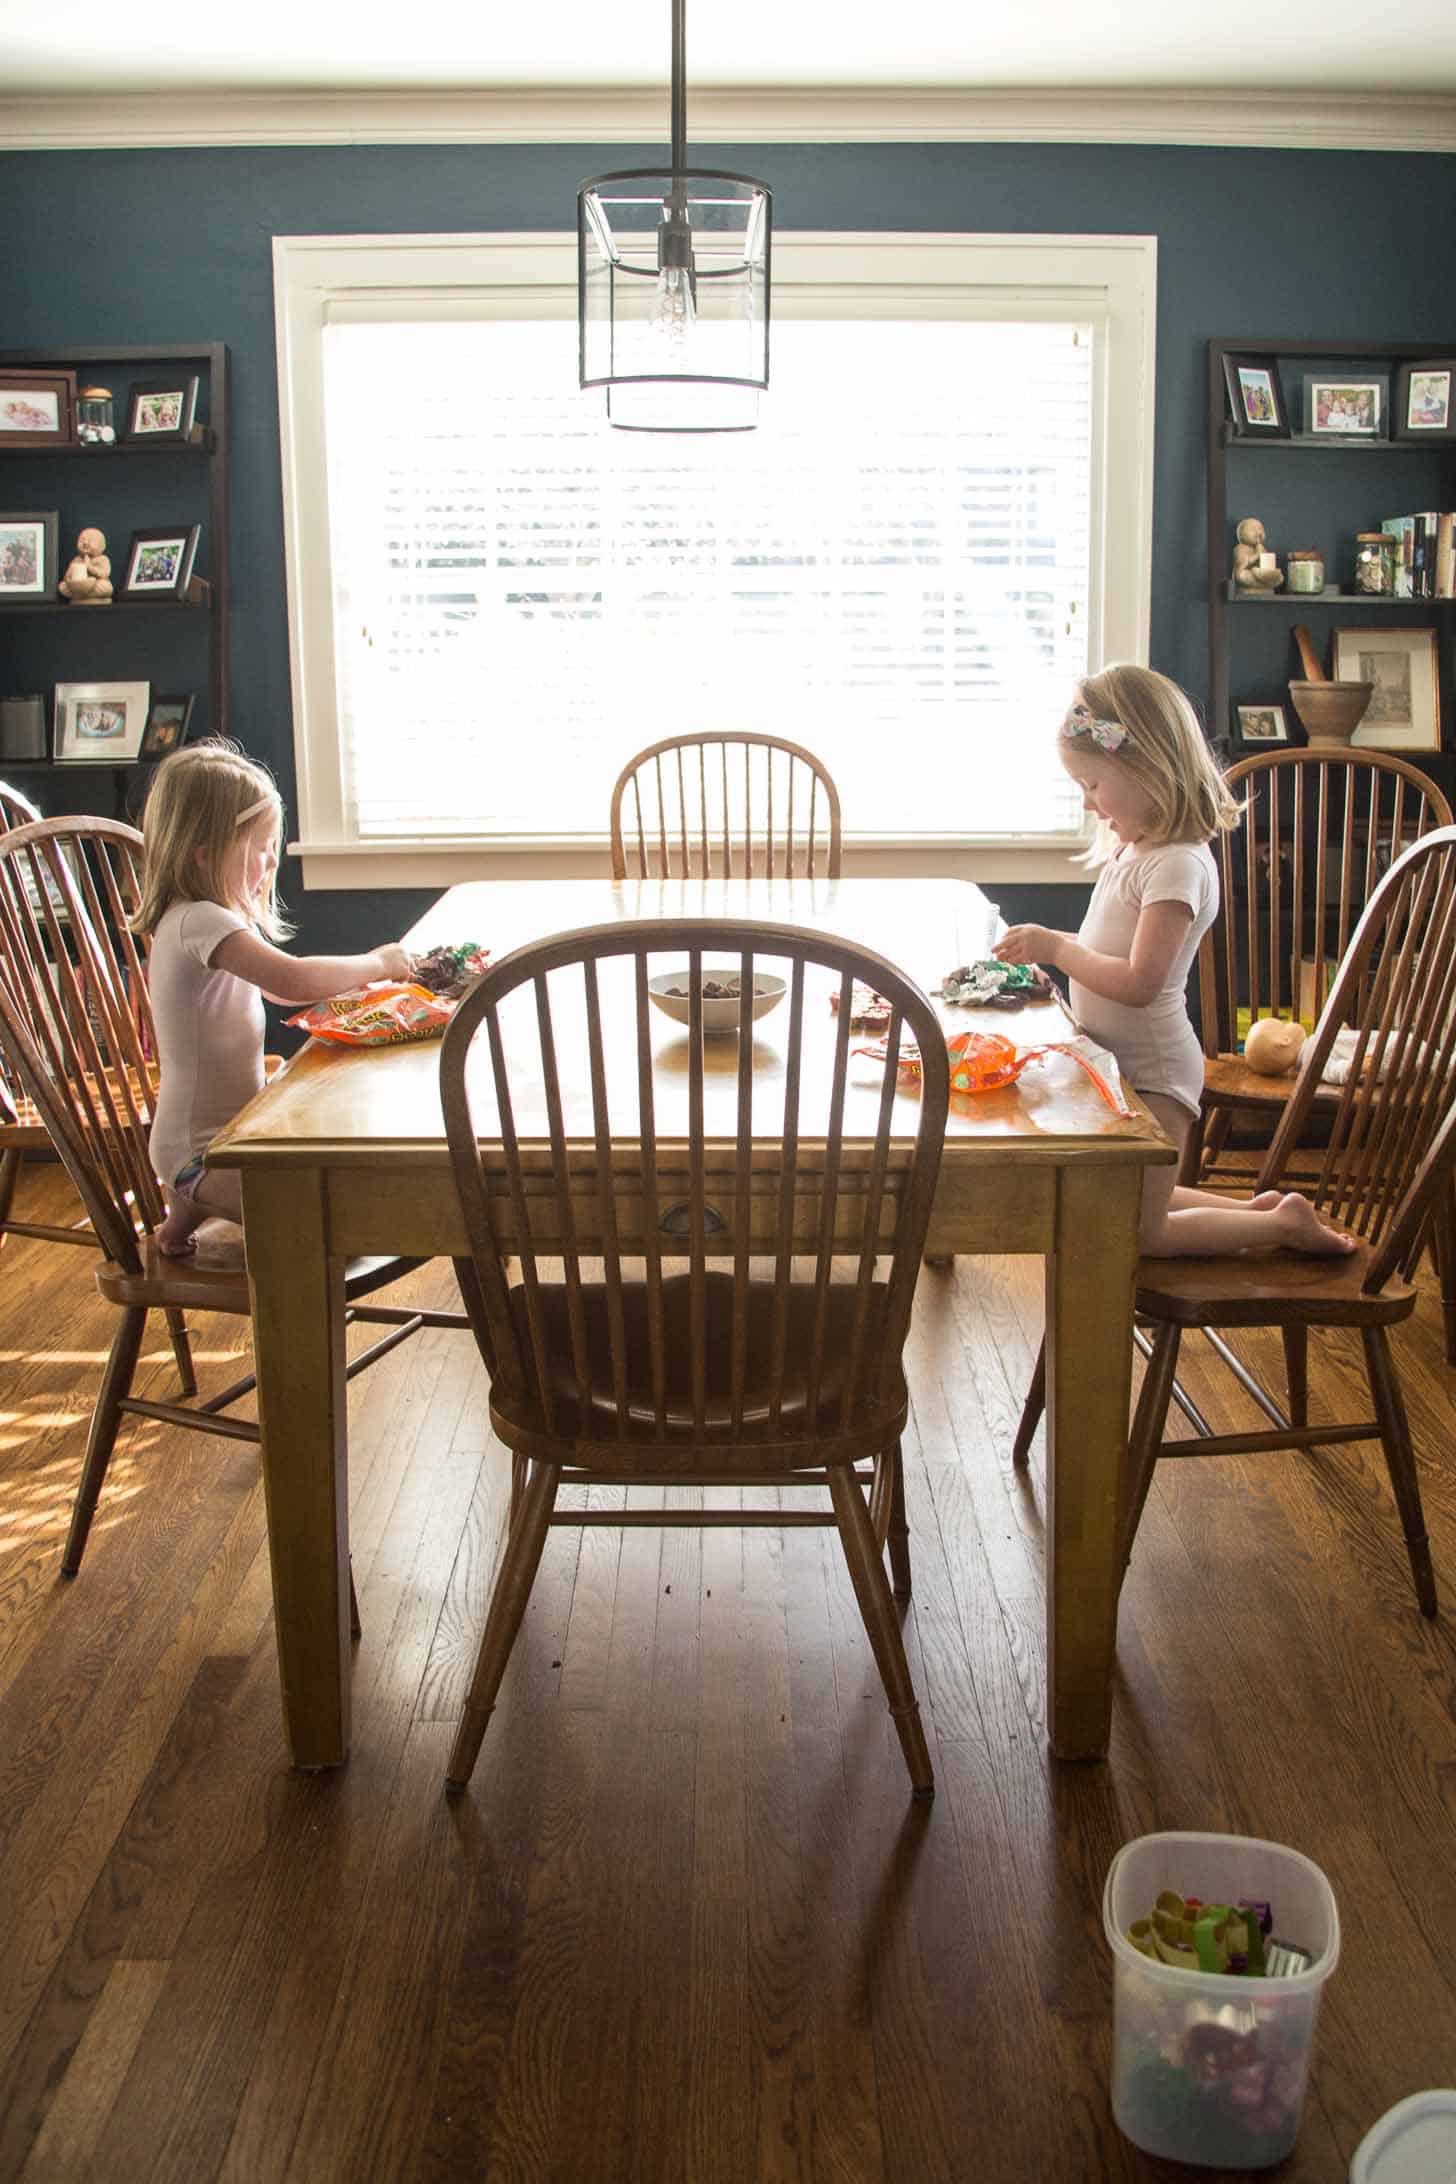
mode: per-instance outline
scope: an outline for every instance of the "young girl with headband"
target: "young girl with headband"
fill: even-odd
[[[264,998],[300,1006],[372,980],[409,976],[409,954],[394,943],[362,955],[297,957],[272,944],[288,933],[276,900],[276,875],[283,811],[268,771],[223,739],[211,739],[172,754],[159,765],[144,815],[145,867],[143,898],[132,925],[151,940],[149,984],[158,1040],[160,1079],[149,1148],[169,1209],[157,1238],[162,1253],[179,1257],[198,1249],[193,1232],[211,1216],[223,1217],[199,1257],[215,1265],[242,1265],[240,1232],[241,1200],[237,1172],[205,1170],[202,1158],[211,1139],[264,1084]]]
[[[1187,1012],[1186,987],[1194,956],[1218,909],[1220,880],[1208,841],[1237,823],[1238,811],[1213,761],[1189,698],[1170,679],[1150,669],[1121,664],[1083,682],[1059,732],[1058,755],[1099,826],[1088,860],[1099,868],[1090,906],[1076,936],[1029,923],[1011,928],[994,949],[1003,962],[1038,961],[1067,973],[1071,1011],[1083,1029],[1115,1055],[1121,1069],[1180,1152],[1199,1113],[1205,1057]],[[1175,1166],[1148,1170],[1143,1195],[1141,1250],[1148,1256],[1218,1255],[1274,1245],[1322,1255],[1349,1252],[1354,1241],[1327,1226],[1303,1195],[1272,1190],[1245,1200],[1177,1185]]]

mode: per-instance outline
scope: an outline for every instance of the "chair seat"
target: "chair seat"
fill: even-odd
[[[1296,1073],[1276,1078],[1251,1071],[1237,1053],[1205,1058],[1204,1104],[1224,1104],[1280,1112],[1292,1097],[1299,1080]]]
[[[114,1303],[154,1308],[177,1307],[248,1316],[252,1308],[246,1271],[198,1268],[190,1258],[162,1255],[153,1234],[139,1240],[143,1271],[135,1274],[109,1260],[95,1270],[99,1293]],[[352,1258],[345,1266],[345,1300],[357,1300],[415,1270],[423,1261],[392,1257]]]
[[[1410,1315],[1417,1297],[1411,1284],[1392,1278],[1378,1294],[1365,1294],[1361,1287],[1372,1253],[1363,1242],[1350,1255],[1324,1257],[1281,1250],[1216,1258],[1142,1259],[1138,1267],[1136,1305],[1138,1313],[1185,1326],[1247,1326],[1297,1324],[1388,1325]]]
[[[799,1442],[805,1467],[822,1460],[816,1440],[835,1438],[841,1460],[878,1451],[902,1429],[908,1402],[901,1372],[887,1402],[870,1407],[860,1386],[854,1447],[845,1444],[837,1421],[854,1334],[858,1291],[849,1284],[829,1286],[817,1425],[810,1424],[804,1363],[813,1353],[815,1291],[807,1282],[788,1291],[781,1410],[771,1422],[769,1408],[778,1300],[770,1283],[749,1285],[742,1425],[732,1420],[731,1274],[706,1273],[705,1434],[694,1428],[689,1276],[671,1276],[662,1283],[668,1440],[659,1440],[654,1422],[647,1284],[640,1281],[622,1285],[628,1433],[620,1437],[612,1384],[607,1288],[584,1284],[582,1300],[593,1392],[584,1412],[570,1364],[572,1349],[567,1291],[563,1284],[542,1284],[539,1291],[552,1395],[558,1405],[554,1437],[591,1445],[592,1461],[611,1465],[625,1448],[637,1464],[649,1450],[669,1448],[680,1457],[690,1449],[712,1446],[716,1468],[751,1471],[760,1467],[768,1450]],[[491,1389],[492,1416],[508,1445],[520,1447],[547,1430],[538,1406],[508,1394],[497,1381]],[[874,1353],[889,1292],[877,1282],[870,1289],[862,1347]],[[531,1344],[525,1287],[518,1284],[510,1290],[510,1310],[522,1345]]]

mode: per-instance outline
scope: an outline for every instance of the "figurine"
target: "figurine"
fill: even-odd
[[[1238,523],[1236,531],[1237,542],[1233,554],[1232,579],[1235,589],[1243,591],[1275,591],[1284,584],[1284,575],[1276,566],[1273,554],[1265,550],[1265,531],[1262,522],[1255,518],[1245,518]]]
[[[101,604],[112,599],[111,563],[105,551],[106,539],[102,530],[88,526],[78,535],[76,555],[72,558],[58,587],[61,594],[74,603]]]
[[[1244,1059],[1247,1067],[1256,1074],[1274,1077],[1287,1075],[1294,1071],[1307,1035],[1302,1023],[1274,1017],[1256,1019],[1250,1026],[1244,1041]]]

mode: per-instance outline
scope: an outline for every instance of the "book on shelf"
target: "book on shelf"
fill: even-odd
[[[1381,530],[1397,542],[1394,595],[1398,599],[1456,598],[1456,512],[1421,511],[1413,514],[1382,519]]]

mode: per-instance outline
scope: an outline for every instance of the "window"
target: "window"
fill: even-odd
[[[773,384],[756,433],[692,437],[613,433],[575,382],[574,245],[556,238],[283,239],[276,245],[296,730],[305,875],[315,884],[380,884],[382,873],[448,879],[460,852],[599,848],[613,779],[631,753],[681,724],[760,727],[811,744],[840,785],[848,847],[1074,843],[1082,820],[1050,745],[1075,676],[1107,657],[1146,657],[1153,250],[1147,239],[788,238],[776,240]]]

